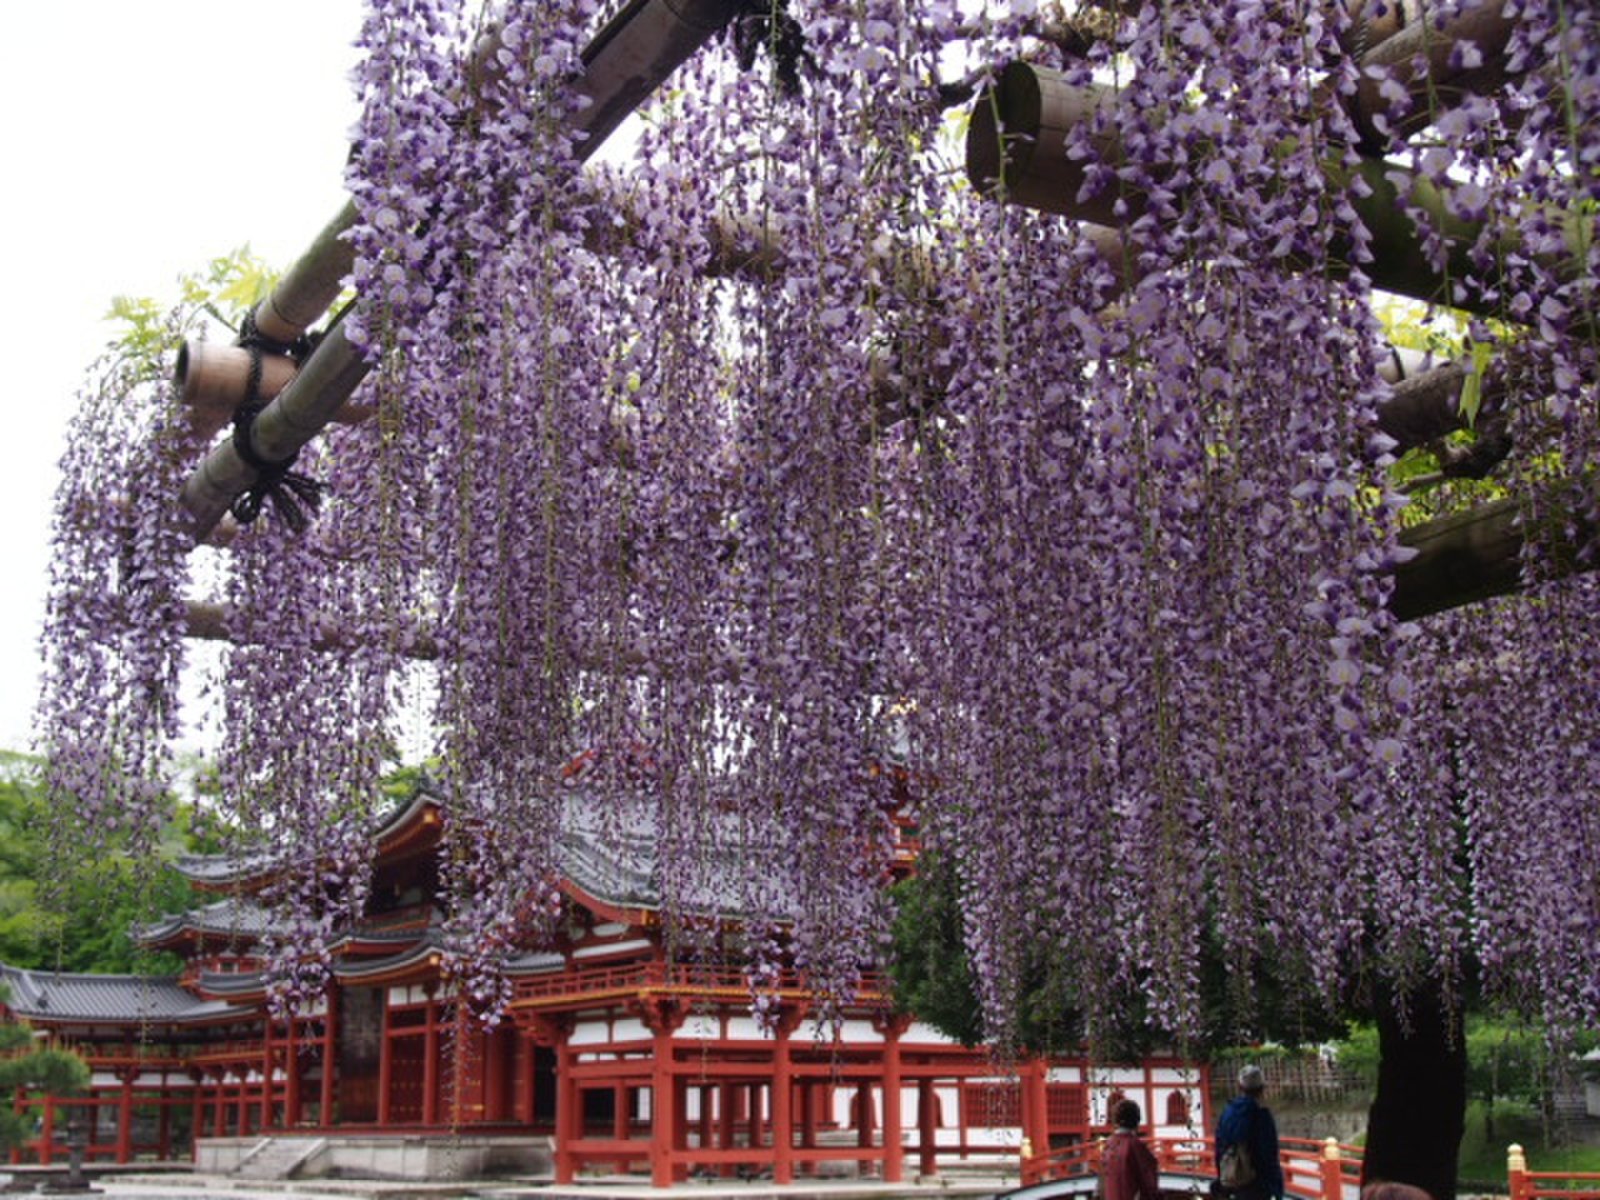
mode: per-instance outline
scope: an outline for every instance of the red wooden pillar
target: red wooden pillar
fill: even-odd
[[[168,1076],[164,1071],[162,1075],[158,1119],[158,1138],[157,1151],[159,1160],[163,1162],[169,1161],[171,1157],[171,1107],[173,1100],[170,1092]]]
[[[764,1092],[764,1084],[752,1083],[746,1088],[748,1113],[748,1143],[751,1148],[765,1145],[766,1127],[766,1112],[763,1100]]]
[[[1047,1092],[1047,1062],[1042,1057],[1028,1061],[1022,1072],[1023,1097],[1021,1106],[1023,1123],[1024,1147],[1030,1147],[1033,1155],[1048,1154],[1050,1149]],[[1024,1158],[1029,1152],[1025,1148]]]
[[[626,1140],[631,1134],[630,1108],[630,1088],[625,1084],[618,1084],[613,1087],[613,1126],[612,1135],[617,1141]]]
[[[334,1122],[337,1026],[338,1024],[339,992],[336,984],[330,983],[326,994],[324,1024],[322,1040],[322,1073],[319,1098],[320,1114],[320,1124],[323,1129],[332,1129]]]
[[[875,1105],[870,1083],[863,1078],[856,1086],[856,1092],[852,1102],[857,1128],[857,1145],[861,1148],[868,1148],[872,1146],[875,1127]],[[858,1170],[864,1175],[871,1170],[872,1160],[864,1158],[858,1161]]]
[[[790,1037],[799,1019],[798,1011],[791,1009],[781,1014],[774,1027],[773,1065],[771,1079],[771,1113],[772,1123],[773,1179],[775,1184],[791,1184],[794,1179],[793,1080]]]
[[[699,1146],[703,1148],[710,1147],[713,1142],[714,1094],[712,1087],[701,1085],[696,1089],[699,1100],[699,1113],[698,1124]]]
[[[302,1123],[301,1074],[299,1053],[299,1017],[290,1016],[288,1023],[285,1051],[285,1126],[292,1131]]]
[[[25,1091],[19,1087],[13,1093],[13,1111],[20,1118],[25,1114],[27,1106],[25,1096]],[[22,1160],[22,1146],[14,1146],[10,1152],[10,1160],[12,1164],[20,1164]]]
[[[422,1080],[422,1124],[426,1127],[438,1124],[439,1060],[439,1004],[430,993],[425,1012],[423,1065]]]
[[[391,1033],[390,1008],[388,989],[384,989],[379,1050],[379,1064],[377,1090],[377,1122],[381,1128],[387,1129],[391,1122],[391,1100],[393,1061],[393,1046]]]
[[[191,1159],[196,1155],[199,1141],[203,1135],[204,1099],[204,1077],[202,1072],[191,1072],[192,1087],[191,1102]]]
[[[482,1119],[486,1122],[503,1122],[507,1116],[506,1093],[506,1032],[502,1026],[490,1031],[485,1031],[482,1038],[484,1059],[483,1072],[483,1098]]]
[[[42,1120],[39,1147],[39,1160],[42,1165],[51,1165],[53,1158],[54,1125],[55,1117],[55,1097],[47,1092],[43,1098]]]
[[[918,1109],[919,1173],[926,1178],[937,1174],[937,1101],[932,1080],[922,1078],[918,1083]]]
[[[684,1114],[686,1090],[676,1068],[674,1036],[685,1016],[681,1001],[664,997],[642,1006],[640,1015],[653,1036],[651,1075],[651,1134],[650,1157],[653,1186],[665,1188],[687,1178],[688,1148],[687,1122]]]
[[[236,1131],[238,1136],[246,1136],[249,1132],[249,1100],[248,1075],[249,1069],[247,1063],[240,1063],[235,1068],[238,1078],[238,1093],[235,1100],[236,1116]]]
[[[687,1148],[678,1145],[680,1132],[684,1127],[678,1112],[679,1104],[671,1029],[656,1029],[652,1068],[652,1142],[651,1149],[652,1187],[671,1188],[676,1176],[674,1152]]]
[[[904,1177],[904,1152],[902,1132],[902,1065],[900,1040],[910,1022],[902,1016],[885,1020],[880,1024],[884,1039],[882,1080],[883,1102],[883,1178],[886,1183],[901,1183]]]
[[[808,1149],[815,1148],[817,1141],[817,1087],[812,1081],[807,1080],[801,1084],[802,1133],[801,1146]]]
[[[719,1085],[717,1090],[719,1111],[718,1117],[719,1135],[718,1148],[724,1150],[731,1149],[735,1143],[735,1129],[737,1114],[735,1095],[736,1089],[734,1083],[724,1082]],[[732,1163],[724,1163],[720,1169],[720,1174],[725,1177],[732,1177],[736,1171]]]
[[[226,1129],[225,1100],[225,1090],[226,1072],[220,1069],[216,1072],[215,1091],[213,1106],[213,1137],[225,1137]]]
[[[117,1140],[115,1161],[121,1165],[132,1161],[132,1149],[133,1089],[137,1068],[128,1068],[120,1072],[121,1087],[119,1099]]]
[[[264,1132],[272,1128],[273,1057],[274,1053],[273,1022],[269,1011],[263,1017],[262,1091],[259,1112],[259,1129]]]
[[[556,1099],[554,1173],[555,1183],[568,1185],[574,1181],[576,1168],[575,1145],[580,1136],[581,1099],[575,1076],[576,1053],[571,1046],[569,1037],[563,1034],[556,1044]]]
[[[535,1059],[534,1046],[531,1034],[520,1028],[514,1030],[515,1059],[513,1085],[513,1120],[520,1125],[531,1125],[534,1120]]]

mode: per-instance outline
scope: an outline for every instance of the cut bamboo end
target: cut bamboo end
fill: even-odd
[[[229,423],[236,408],[247,399],[251,366],[251,352],[239,346],[189,340],[179,352],[173,377],[182,402],[189,410],[191,428],[199,440],[205,441]],[[285,389],[298,373],[299,364],[289,356],[261,353],[261,376],[256,397],[262,402],[270,402]],[[347,402],[331,418],[336,423],[353,425],[371,418],[371,406]]]
[[[201,341],[189,341],[179,350],[173,379],[188,412],[191,428],[198,439],[205,441],[227,424],[237,406],[247,398],[252,365],[251,352],[240,347]],[[256,395],[263,402],[269,401],[283,390],[299,369],[296,361],[286,356],[261,353],[261,373]]]

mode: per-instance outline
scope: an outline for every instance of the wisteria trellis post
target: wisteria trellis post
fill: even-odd
[[[611,42],[595,4],[569,0],[501,13],[486,60],[472,14],[453,4],[373,3],[367,22],[349,243],[358,302],[279,398],[290,411],[322,372],[362,391],[319,393],[319,421],[353,400],[372,416],[308,444],[329,503],[304,535],[251,525],[220,555],[230,651],[226,802],[276,842],[361,890],[359,814],[373,803],[396,677],[423,644],[435,663],[461,985],[493,1012],[496,963],[547,886],[562,762],[598,746],[612,786],[654,795],[668,836],[668,898],[690,909],[699,893],[697,813],[735,812],[747,831],[753,949],[794,958],[823,995],[844,996],[883,947],[877,869],[888,816],[868,766],[898,751],[918,767],[923,827],[958,867],[986,1015],[1001,1035],[1030,961],[1058,962],[1091,1037],[1128,1009],[1177,1040],[1215,1035],[1199,988],[1203,954],[1221,953],[1243,1006],[1263,972],[1329,1006],[1373,979],[1449,993],[1472,963],[1502,996],[1568,1029],[1600,1014],[1595,698],[1595,292],[1600,30],[1592,5],[1559,1],[1431,6],[1405,31],[1421,55],[1379,55],[1361,7],[1251,0],[1117,6],[1067,59],[1028,5],[744,3],[692,24],[708,39],[651,111],[633,164],[600,187],[582,171],[585,81]],[[184,626],[185,515],[169,503],[198,449],[176,432],[109,445],[88,421],[63,484],[46,745],[94,829],[161,771]],[[1418,507],[1391,485],[1398,398],[1383,377],[1373,281],[1394,280],[1372,182],[1395,191],[1437,296],[1479,313],[1468,334],[1495,362],[1480,391],[1507,446],[1477,459],[1509,492],[1500,509],[1457,516],[1471,492],[1431,493],[1442,522],[1406,529]],[[943,125],[954,65],[980,74],[1023,60],[1099,97],[1061,136],[1073,191],[1050,202],[1112,223],[1113,234],[994,202],[961,185]],[[316,986],[319,945],[340,917],[313,873],[287,889],[286,989]],[[708,216],[733,212],[762,248],[724,272]],[[1454,522],[1495,530],[1495,547],[1461,575]],[[113,522],[88,499],[122,486],[150,491]],[[682,19],[693,5],[653,0],[624,8]],[[1438,438],[1469,415],[1435,401]]]

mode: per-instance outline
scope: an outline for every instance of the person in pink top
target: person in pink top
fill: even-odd
[[[1135,1101],[1124,1099],[1114,1108],[1113,1119],[1116,1128],[1105,1144],[1102,1157],[1101,1178],[1103,1200],[1157,1200],[1159,1188],[1157,1164],[1153,1154],[1137,1134],[1142,1111]]]

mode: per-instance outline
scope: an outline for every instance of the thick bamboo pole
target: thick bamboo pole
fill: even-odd
[[[1144,196],[1105,188],[1093,196],[1078,197],[1085,180],[1085,164],[1066,155],[1067,136],[1082,122],[1118,103],[1116,89],[1102,85],[1077,86],[1056,70],[1015,61],[1003,69],[995,86],[975,104],[967,141],[967,170],[973,185],[1008,202],[1101,224],[1123,225],[1144,212]],[[1453,283],[1478,274],[1467,254],[1483,229],[1481,223],[1464,220],[1449,212],[1442,194],[1428,180],[1378,159],[1364,158],[1356,169],[1369,194],[1360,197],[1347,187],[1353,172],[1334,161],[1324,166],[1331,180],[1344,191],[1372,238],[1372,261],[1360,265],[1375,287],[1415,298],[1493,314],[1497,310],[1477,297],[1460,295]],[[1563,214],[1566,250],[1553,264],[1565,274],[1577,271],[1591,236],[1592,216]],[[1405,208],[1420,209],[1443,235],[1447,253],[1444,271],[1436,270],[1423,250],[1419,230]],[[1101,161],[1116,161],[1120,152],[1113,135],[1105,135],[1094,148]],[[1510,255],[1519,248],[1508,244],[1500,248]]]
[[[1600,530],[1586,515],[1561,504],[1559,516],[1541,510],[1542,506],[1517,497],[1478,506],[1465,513],[1424,523],[1402,533],[1400,541],[1418,553],[1395,571],[1395,588],[1389,607],[1399,617],[1410,620],[1525,589],[1522,550],[1530,540],[1542,552],[1549,579],[1565,578],[1600,568],[1600,555],[1593,554]]]
[[[345,235],[357,222],[358,214],[353,200],[346,202],[339,212],[321,231],[308,249],[279,281],[271,294],[257,306],[253,316],[258,331],[272,341],[287,345],[299,338],[323,315],[337,297],[352,266],[353,251]]]
[[[575,151],[581,162],[591,156],[620,122],[674,70],[732,18],[734,0],[631,0],[583,52],[584,74],[578,87],[592,102],[573,118],[573,128],[583,136]],[[259,414],[252,433],[257,453],[266,460],[289,459],[338,413],[371,368],[337,328],[317,346],[298,376]],[[211,452],[185,483],[180,501],[189,518],[189,534],[198,544],[239,496],[256,482],[259,474],[240,457],[230,437]],[[351,215],[349,205],[323,233],[295,270],[304,279],[291,290],[295,302],[272,300],[272,319],[282,318],[285,326],[296,323],[325,293],[329,302],[338,290],[327,291],[332,270],[349,251],[336,228]]]
[[[1487,94],[1506,83],[1505,52],[1516,23],[1505,15],[1503,0],[1470,0],[1439,25],[1430,14],[1374,45],[1360,59],[1362,69],[1357,93],[1349,102],[1349,112],[1361,132],[1364,147],[1379,149],[1390,144],[1392,136],[1403,137],[1426,126],[1441,109],[1452,106],[1467,94]],[[1412,113],[1389,126],[1390,137],[1378,131],[1376,120],[1391,107],[1381,94],[1386,78],[1404,88],[1411,100]],[[1455,49],[1460,42],[1475,45],[1480,62],[1469,67]]]
[[[179,352],[174,378],[188,415],[191,431],[197,442],[204,444],[231,420],[234,409],[247,398],[252,363],[250,351],[237,345],[191,340]],[[260,356],[262,374],[257,387],[258,400],[266,403],[278,395],[294,377],[298,366],[289,356],[262,352]],[[371,415],[368,407],[347,403],[332,418],[339,423],[355,424]]]

